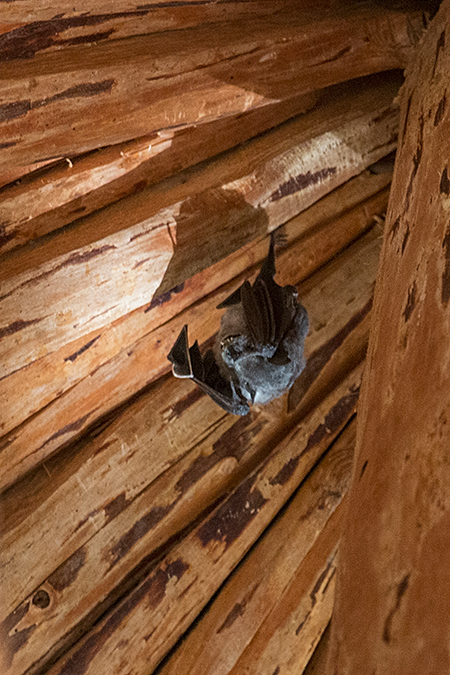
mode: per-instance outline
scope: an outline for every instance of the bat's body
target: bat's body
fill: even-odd
[[[253,286],[247,281],[222,303],[217,308],[226,308],[213,351],[209,350],[202,358],[196,341],[190,349],[185,325],[167,358],[172,362],[174,376],[191,378],[223,408],[232,414],[246,415],[251,403],[266,403],[278,397],[288,390],[305,366],[303,354],[304,342],[309,326],[306,309],[298,302],[296,289],[292,286],[281,287],[274,281],[275,269],[275,239],[272,235],[269,253]]]

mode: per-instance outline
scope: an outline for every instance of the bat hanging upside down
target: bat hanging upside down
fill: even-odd
[[[305,366],[305,360],[303,355],[304,343],[309,327],[307,311],[299,302],[296,288],[290,285],[281,287],[274,281],[275,269],[275,237],[272,233],[269,252],[253,285],[247,280],[216,308],[226,308],[213,350],[209,350],[202,357],[197,340],[189,349],[187,324],[182,330],[168,356],[172,364],[173,374],[177,377],[191,379],[227,412],[238,415],[246,415],[253,403],[266,403],[280,396],[290,388]]]

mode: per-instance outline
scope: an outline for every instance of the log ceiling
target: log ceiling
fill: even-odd
[[[133,2],[14,0],[0,4],[0,673],[7,675],[313,675],[356,673],[448,673],[448,603],[435,588],[446,588],[445,541],[449,334],[447,303],[450,297],[447,213],[449,187],[448,98],[450,0],[438,3],[335,0],[206,0]],[[184,323],[202,348],[212,344],[220,323],[219,303],[260,268],[273,230],[284,234],[276,253],[277,283],[295,285],[311,319],[305,346],[306,367],[287,395],[240,418],[224,412],[189,381],[172,378],[167,355]],[[440,633],[431,610],[418,622],[429,595],[439,608]],[[428,541],[432,552],[433,575],[424,558]],[[424,655],[429,644],[433,652],[430,669]],[[334,605],[338,623],[329,625]]]

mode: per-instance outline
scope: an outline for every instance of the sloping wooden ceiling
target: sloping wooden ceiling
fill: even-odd
[[[399,124],[399,93],[405,69],[432,17],[427,4],[327,1],[258,0],[127,3],[102,2],[49,4],[24,0],[2,3],[0,29],[0,481],[2,600],[0,608],[2,665],[4,675],[69,675],[298,674],[324,660],[324,646],[307,665],[330,619],[333,603],[336,561],[355,444],[356,412],[370,325],[372,300],[390,188],[392,163],[378,162],[396,150]],[[209,345],[221,322],[217,304],[258,269],[267,252],[269,233],[282,226],[287,243],[277,254],[278,283],[296,285],[312,322],[306,344],[307,366],[288,396],[239,418],[226,414],[189,382],[173,379],[166,356],[185,322],[192,338]]]

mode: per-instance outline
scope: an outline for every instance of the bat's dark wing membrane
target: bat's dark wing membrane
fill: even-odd
[[[242,302],[245,317],[249,333],[256,348],[261,348],[265,346],[273,346],[278,347],[286,331],[293,321],[296,310],[296,305],[293,287],[288,286],[284,287],[279,286],[274,280],[275,270],[275,236],[272,232],[270,243],[269,253],[265,260],[253,286],[247,281],[220,304],[217,308],[223,308]]]
[[[183,378],[190,378],[221,407],[228,412],[238,415],[246,415],[249,411],[249,404],[238,395],[231,383],[226,380],[221,374],[211,350],[210,349],[202,359],[197,340],[189,349],[188,340],[187,326],[185,324],[167,357],[173,365],[173,372],[175,376]]]
[[[275,261],[275,245],[278,240],[276,232],[271,234],[269,252],[253,285],[246,281],[228,297],[217,306],[218,309],[226,308],[242,302],[248,330],[254,344],[258,349],[267,345],[274,346],[279,345],[296,312],[296,305],[293,294],[293,287],[288,286],[284,287],[279,286],[273,279],[276,272]],[[278,237],[283,241],[283,234]]]

